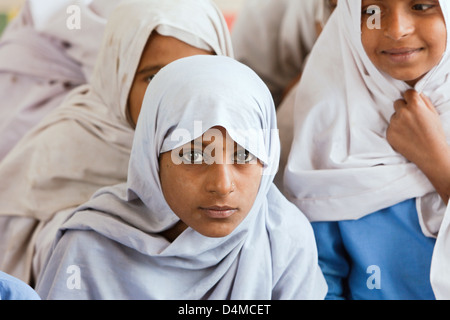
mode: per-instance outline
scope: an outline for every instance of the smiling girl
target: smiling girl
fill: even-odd
[[[450,8],[448,2],[435,0],[339,0],[335,15],[331,19],[312,54],[297,95],[295,139],[285,174],[286,186],[292,200],[313,222],[318,244],[320,263],[330,288],[327,298],[372,299],[435,299],[435,293],[430,282],[430,271],[435,243],[448,201],[450,174],[448,138],[450,134],[450,84],[447,79],[450,74],[450,57],[448,47],[448,23],[450,19]],[[380,23],[373,29],[373,14]]]
[[[363,46],[370,60],[379,71],[387,74],[396,79],[403,80],[412,87],[426,74],[441,61],[446,48],[446,41],[447,33],[446,26],[440,5],[438,0],[416,1],[396,1],[362,0],[362,13],[361,24],[362,34],[361,38]],[[369,28],[367,21],[373,13],[367,9],[372,6],[377,6],[380,12],[374,13],[380,15],[381,28]]]

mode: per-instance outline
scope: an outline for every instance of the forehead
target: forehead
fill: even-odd
[[[236,143],[231,137],[228,133],[226,129],[222,127],[215,127],[208,129],[203,135],[193,140],[191,143],[198,144],[200,144],[204,146],[211,145],[223,145],[224,149],[227,144],[229,145],[231,144],[235,145]]]
[[[149,64],[153,64],[166,65],[173,61],[183,57],[200,54],[213,54],[211,52],[192,46],[187,43],[172,36],[163,36],[154,31],[150,36],[144,49],[141,56],[140,67]]]
[[[270,132],[253,128],[243,129],[235,128],[232,124],[229,131],[219,125],[205,131],[199,126],[191,130],[187,130],[181,127],[174,130],[164,138],[164,145],[161,149],[161,153],[173,150],[200,148],[211,150],[223,150],[227,152],[236,152],[244,149],[251,153],[262,161],[267,163],[268,154],[265,139],[273,139],[278,138],[278,131],[275,130]],[[199,123],[199,120],[194,123]]]

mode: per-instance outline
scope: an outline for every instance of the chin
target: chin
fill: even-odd
[[[201,234],[206,237],[213,238],[221,238],[226,237],[231,234],[234,230],[236,228],[222,228],[215,230],[213,228],[209,228],[205,230],[195,230]]]
[[[418,73],[413,73],[409,74],[404,72],[394,73],[390,72],[387,72],[391,77],[397,80],[403,81],[409,84],[414,84],[414,85],[423,78],[426,74]]]
[[[210,238],[222,238],[226,237],[231,234],[231,232],[227,233],[214,233],[207,232],[203,233],[200,233],[204,236]]]

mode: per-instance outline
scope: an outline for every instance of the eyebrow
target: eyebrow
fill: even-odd
[[[206,148],[207,147],[212,143],[213,143],[212,141],[208,141],[202,140],[202,148]],[[237,143],[234,141],[233,140],[233,145],[236,150],[240,150],[238,149],[240,148],[245,150],[245,148],[241,146]],[[195,141],[195,140],[190,142],[192,143],[190,144],[191,148],[196,146]]]
[[[376,2],[381,3],[385,1],[383,0],[362,0],[361,3],[362,4],[369,2]]]
[[[369,2],[374,3],[383,3],[387,1],[385,0],[362,0],[361,3],[363,6],[365,2],[366,3]]]
[[[148,66],[141,68],[143,69],[138,70],[137,74],[144,74],[156,72],[163,68],[165,66],[161,65],[156,65],[154,66]]]

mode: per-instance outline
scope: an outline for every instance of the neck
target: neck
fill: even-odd
[[[184,230],[186,230],[188,226],[182,221],[181,220],[178,222],[171,228],[162,232],[161,233],[162,236],[166,238],[169,242],[173,242]]]

